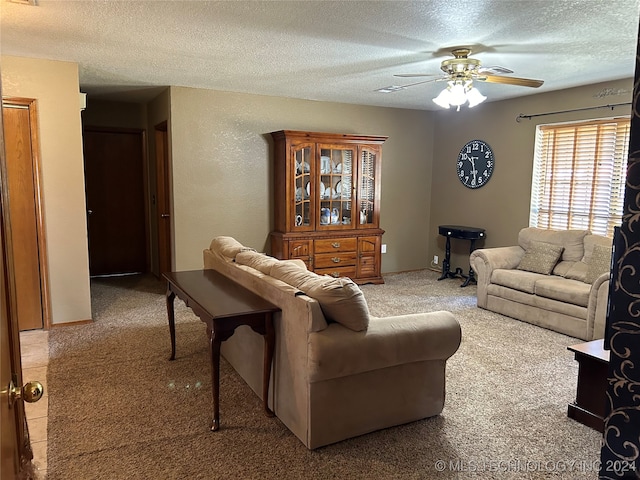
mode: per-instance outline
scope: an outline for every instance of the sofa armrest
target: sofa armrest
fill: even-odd
[[[597,277],[591,287],[588,303],[587,318],[587,339],[597,339],[604,338],[609,294],[610,273],[606,272]]]
[[[477,281],[477,306],[485,309],[487,305],[487,288],[490,283],[493,270],[498,269],[513,269],[517,267],[525,252],[523,248],[519,246],[509,246],[507,247],[500,247],[480,249],[474,250],[470,256],[470,264],[476,275]]]
[[[461,328],[453,313],[446,311],[438,311],[380,318],[371,317],[367,331],[357,332],[348,329],[339,324],[330,324],[324,331],[309,334],[309,355],[308,360],[309,382],[315,382],[352,375],[408,363],[432,360],[444,362],[457,351],[461,340]]]

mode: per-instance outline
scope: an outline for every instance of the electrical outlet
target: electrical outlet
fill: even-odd
[[[381,249],[381,253],[385,254],[387,250],[386,246],[387,248],[386,244],[382,244]]]
[[[438,265],[439,260],[439,256],[438,255],[434,255],[433,259],[433,263],[436,265]]]

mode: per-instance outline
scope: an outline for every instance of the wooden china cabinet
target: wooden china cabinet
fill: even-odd
[[[271,232],[271,254],[280,259],[303,259],[311,271],[336,277],[348,277],[358,283],[383,283],[381,272],[381,239],[384,231],[379,228],[381,152],[383,143],[388,137],[380,136],[338,134],[283,130],[271,133],[274,140],[275,231]]]

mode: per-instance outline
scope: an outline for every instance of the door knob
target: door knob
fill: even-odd
[[[168,218],[171,216],[168,214],[161,214],[161,218]]]
[[[88,209],[87,212],[88,215],[92,215],[93,211],[90,209]]]
[[[9,386],[9,407],[11,408],[19,399],[29,403],[37,402],[43,395],[44,389],[41,383],[37,381],[32,381],[27,383],[22,387],[16,387],[12,380]]]

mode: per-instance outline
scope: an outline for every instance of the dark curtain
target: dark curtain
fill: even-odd
[[[623,221],[619,231],[620,241],[616,243],[622,248],[616,248],[613,260],[616,264],[612,281],[608,327],[610,342],[610,362],[607,391],[608,409],[604,427],[603,445],[601,453],[600,479],[640,479],[640,55],[640,39],[639,35],[636,57],[627,179],[625,194],[625,205]]]

